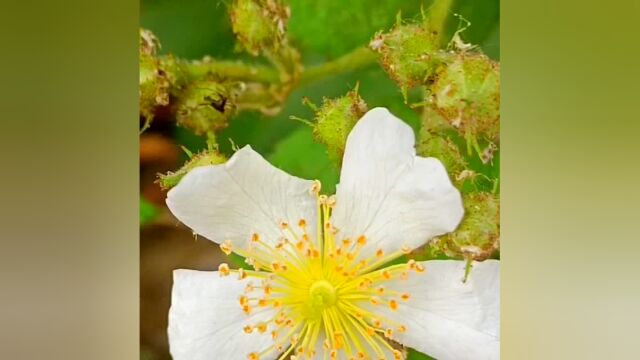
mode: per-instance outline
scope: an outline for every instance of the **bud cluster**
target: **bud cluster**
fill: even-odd
[[[475,46],[462,42],[458,31],[453,37],[447,49],[440,49],[438,33],[430,28],[428,17],[422,23],[404,24],[399,22],[388,33],[378,33],[370,43],[370,47],[379,53],[381,65],[393,80],[399,85],[406,100],[408,89],[418,86],[423,86],[425,90],[424,106],[430,111],[429,117],[438,116],[449,127],[455,128],[467,141],[469,149],[474,148],[479,156],[483,155],[478,143],[484,141],[494,144],[499,143],[499,129],[500,85],[499,64],[478,51]]]

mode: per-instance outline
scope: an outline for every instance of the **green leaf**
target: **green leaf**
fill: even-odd
[[[152,204],[143,198],[141,196],[139,205],[140,209],[140,226],[143,226],[149,223],[155,219],[159,213],[159,210]]]
[[[419,352],[413,349],[409,349],[407,358],[405,359],[408,360],[435,360],[435,359],[425,354]]]
[[[230,253],[227,257],[232,264],[239,268],[241,268],[247,270],[254,270],[254,268],[245,262],[245,258],[235,253]]]
[[[402,11],[403,16],[414,16],[420,13],[420,2],[414,1],[392,0],[373,3],[369,0],[318,0],[314,1],[302,0],[290,0],[291,16],[289,23],[289,30],[296,44],[302,50],[303,56],[308,53],[319,54],[333,58],[344,54],[355,47],[365,45],[370,41],[375,33],[380,30],[386,30],[394,24],[397,12]]]
[[[316,179],[321,181],[322,185],[322,192],[328,194],[333,194],[335,191],[335,186],[338,181],[338,170],[330,160],[324,147],[313,140],[312,129],[309,127],[303,127],[296,130],[278,144],[276,146],[273,153],[268,158],[269,162],[275,166],[293,175],[307,179]]]

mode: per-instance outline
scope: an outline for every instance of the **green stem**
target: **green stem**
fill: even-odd
[[[186,64],[187,73],[196,78],[208,75],[219,75],[226,78],[230,78],[238,80],[249,80],[268,83],[278,82],[280,79],[278,71],[272,67],[261,65],[248,65],[242,62],[226,61],[213,61],[209,62],[196,62]]]
[[[365,47],[357,48],[349,53],[337,59],[317,66],[311,67],[302,72],[299,87],[313,82],[330,75],[336,75],[352,71],[361,68],[363,68],[373,63],[377,60],[377,55],[369,49]]]
[[[275,68],[263,65],[248,65],[242,62],[226,61],[212,61],[208,62],[199,62],[187,63],[185,67],[188,74],[193,77],[197,78],[213,74],[232,79],[239,80],[254,81],[266,83],[276,83],[280,82],[280,74]],[[341,57],[332,61],[319,65],[310,67],[302,72],[299,81],[293,87],[303,86],[330,75],[336,75],[359,69],[367,66],[373,63],[377,60],[377,55],[372,51],[365,47],[360,47]]]

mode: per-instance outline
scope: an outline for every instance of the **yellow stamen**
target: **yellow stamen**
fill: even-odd
[[[255,268],[267,269],[268,273],[240,269],[236,270],[239,279],[253,277],[261,279],[260,284],[248,283],[238,303],[245,314],[262,314],[266,308],[273,309],[276,313],[273,317],[242,327],[245,333],[269,333],[274,343],[263,351],[247,354],[250,360],[269,358],[302,360],[315,358],[324,359],[385,359],[385,353],[393,352],[394,359],[402,359],[404,354],[391,346],[388,341],[396,332],[405,333],[407,328],[384,315],[379,307],[370,308],[369,304],[387,306],[392,310],[397,310],[401,299],[404,303],[410,300],[410,294],[397,291],[387,286],[387,281],[408,277],[411,270],[418,272],[424,271],[424,267],[416,261],[381,268],[387,263],[409,252],[410,248],[405,246],[387,254],[379,247],[373,254],[369,253],[372,241],[363,234],[344,234],[332,225],[331,215],[337,199],[320,194],[321,184],[316,180],[309,191],[316,199],[317,217],[313,222],[317,228],[309,229],[309,218],[295,217],[273,220],[279,228],[278,239],[262,238],[258,233],[252,233],[246,249],[234,249],[230,241],[225,241],[220,247],[224,253],[233,251],[245,257],[247,263]],[[222,277],[231,271],[225,263],[219,269]],[[324,337],[321,348],[316,349],[315,344]],[[360,254],[370,254],[365,258]]]
[[[225,276],[229,275],[230,271],[228,264],[224,263],[223,263],[219,265],[218,270],[220,274],[220,276]]]

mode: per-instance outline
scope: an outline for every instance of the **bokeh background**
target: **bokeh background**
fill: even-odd
[[[180,145],[194,152],[206,148],[205,139],[194,135],[188,130],[176,126],[172,119],[159,116],[140,138],[141,241],[140,246],[140,336],[142,356],[146,359],[169,359],[166,330],[172,280],[170,275],[175,268],[215,270],[224,257],[215,244],[201,237],[197,239],[168,212],[164,204],[165,194],[155,182],[157,173],[178,169],[187,158]],[[312,120],[312,110],[301,102],[304,96],[319,105],[323,99],[343,96],[359,82],[359,92],[369,107],[384,106],[419,130],[419,113],[405,105],[399,89],[377,63],[368,67],[340,75],[327,77],[296,89],[289,97],[281,112],[276,117],[267,117],[257,112],[244,112],[232,119],[228,127],[217,135],[220,151],[228,156],[233,153],[232,143],[241,147],[248,143],[273,164],[290,173],[305,178],[322,180],[324,192],[332,193],[338,180],[339,171],[330,161],[323,146],[313,141],[311,128],[299,122],[288,119],[290,115]],[[304,66],[319,64],[339,57],[358,47],[367,45],[377,31],[390,29],[399,11],[406,20],[421,20],[421,7],[428,9],[432,2],[392,0],[372,2],[368,0],[341,1],[337,0],[288,0],[291,10],[289,32],[293,45],[300,49]],[[240,59],[255,63],[262,61],[235,50],[235,39],[232,32],[225,2],[208,0],[144,0],[140,9],[140,26],[154,32],[162,44],[161,53],[171,53],[184,59],[199,59],[207,55],[217,59]],[[457,12],[472,25],[461,35],[465,41],[480,46],[481,50],[496,61],[500,55],[499,0],[459,0],[453,2],[447,28],[449,36],[460,26],[460,20],[452,15]],[[497,165],[490,171],[497,171]]]

